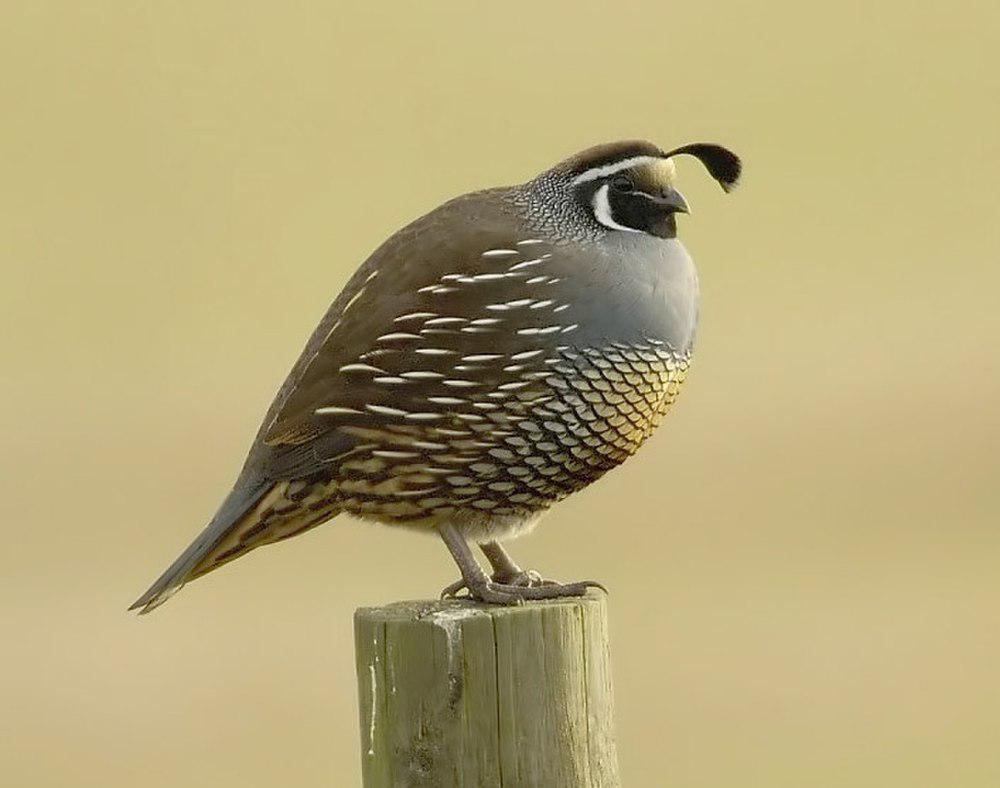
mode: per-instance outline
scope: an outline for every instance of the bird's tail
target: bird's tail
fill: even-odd
[[[260,546],[293,536],[321,523],[336,514],[336,507],[304,507],[297,494],[289,494],[289,487],[295,483],[281,482],[234,488],[211,522],[140,598],[130,606],[129,610],[139,610],[140,614],[148,613],[165,602],[189,581],[205,574]]]

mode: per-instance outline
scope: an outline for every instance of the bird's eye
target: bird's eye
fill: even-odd
[[[611,187],[617,191],[623,192],[632,191],[634,188],[634,184],[631,178],[625,175],[618,175],[613,178],[611,182]]]

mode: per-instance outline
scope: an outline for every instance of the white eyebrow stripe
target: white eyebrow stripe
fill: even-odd
[[[572,181],[573,185],[577,185],[611,175],[620,171],[634,167],[639,165],[662,161],[663,157],[644,155],[626,159],[613,163],[589,169],[579,175]]]

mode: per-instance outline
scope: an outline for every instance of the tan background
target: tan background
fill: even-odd
[[[350,616],[356,606],[432,594],[455,574],[436,540],[343,521],[248,558],[190,587],[155,615],[138,621],[123,611],[202,526],[231,482],[258,421],[309,332],[352,270],[386,234],[455,193],[526,178],[589,143],[643,135],[665,146],[706,138],[732,145],[747,161],[745,184],[729,199],[687,162],[683,187],[695,209],[681,232],[700,264],[705,299],[696,369],[669,423],[633,463],[555,511],[515,554],[556,577],[599,575],[611,589],[621,760],[627,786],[964,786],[1000,785],[999,286],[1000,14],[995,3],[838,2],[825,9],[803,2],[372,4],[365,9],[291,3],[4,3],[0,12],[0,433],[0,632],[0,783],[13,786],[347,786],[357,783],[358,759]]]

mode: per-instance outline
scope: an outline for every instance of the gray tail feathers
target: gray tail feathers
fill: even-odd
[[[239,484],[228,496],[211,522],[139,599],[130,606],[129,610],[139,609],[140,614],[148,613],[166,601],[189,580],[205,572],[198,570],[206,557],[213,553],[237,524],[267,495],[272,486],[267,481],[251,485]]]

